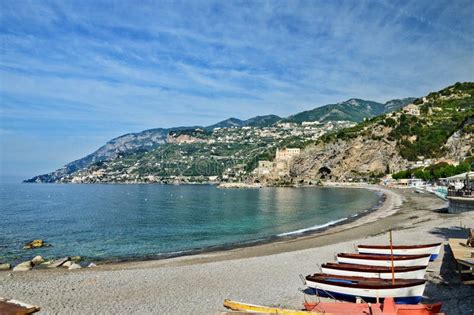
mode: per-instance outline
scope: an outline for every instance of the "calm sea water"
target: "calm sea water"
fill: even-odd
[[[169,256],[189,251],[236,245],[278,237],[286,237],[325,226],[352,217],[376,206],[380,199],[379,195],[370,191],[355,189],[331,188],[269,188],[242,190],[225,190],[205,185],[166,186],[162,185],[66,185],[44,184],[1,184],[0,189],[0,261],[12,262],[31,258],[38,254],[50,258],[79,255],[92,260],[110,260]],[[33,250],[22,250],[23,244],[33,239],[43,239],[54,246]]]

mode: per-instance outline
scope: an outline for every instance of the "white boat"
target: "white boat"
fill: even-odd
[[[435,260],[438,256],[441,248],[442,243],[435,243],[431,244],[411,245],[396,245],[392,246],[393,255],[422,255],[429,254],[431,255],[430,260],[431,261]],[[358,245],[357,248],[358,252],[362,254],[372,254],[387,255],[391,255],[391,249],[390,245]]]
[[[394,267],[411,266],[427,266],[430,258],[430,254],[422,255],[397,255],[397,256],[370,254],[361,254],[341,253],[337,255],[337,260],[339,263],[354,264],[364,265],[371,266],[379,266],[392,267],[392,259]]]
[[[421,301],[425,287],[425,280],[415,279],[397,279],[393,285],[392,280],[380,279],[357,277],[339,276],[323,274],[314,274],[306,277],[306,285],[313,290],[313,293],[320,296],[337,298],[352,301],[359,297],[366,301],[374,301],[377,299],[382,299],[387,297],[391,297],[395,299],[396,303],[405,304],[416,304]]]
[[[392,279],[392,268],[383,266],[369,266],[353,264],[348,264],[326,263],[321,266],[321,272],[327,274],[345,276],[351,276],[371,278]],[[426,266],[412,266],[410,267],[394,267],[394,278],[399,279],[424,279],[426,271]]]

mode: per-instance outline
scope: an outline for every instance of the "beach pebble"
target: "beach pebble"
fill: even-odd
[[[81,256],[72,256],[70,259],[72,260],[70,261],[77,262],[81,261],[82,257],[81,259]]]
[[[92,267],[96,267],[98,266],[94,263],[90,263],[87,267],[92,268]]]
[[[0,271],[10,270],[11,268],[11,264],[7,263],[2,263],[4,264],[0,264]]]
[[[62,263],[62,267],[67,267],[68,268],[74,263],[71,261],[66,261],[63,265]]]
[[[13,271],[27,271],[32,269],[33,263],[30,261],[26,261],[28,262],[23,262],[19,264],[13,268]]]
[[[68,271],[69,270],[79,269],[82,268],[79,264],[73,263],[68,267]]]
[[[36,265],[43,263],[45,261],[43,257],[38,255],[39,256],[35,256],[32,260],[32,262],[35,266]]]

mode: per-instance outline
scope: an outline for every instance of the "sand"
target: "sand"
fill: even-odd
[[[0,272],[0,296],[16,299],[41,306],[41,313],[80,314],[114,313],[215,314],[225,310],[222,305],[224,299],[228,298],[250,303],[301,309],[305,295],[298,290],[304,288],[299,276],[319,272],[318,264],[334,260],[334,254],[345,251],[353,252],[355,243],[388,243],[387,231],[393,229],[394,241],[399,244],[422,243],[441,241],[446,244],[449,237],[466,237],[465,227],[474,227],[474,213],[454,215],[441,212],[447,203],[429,194],[417,194],[410,190],[384,190],[386,201],[379,210],[350,223],[334,227],[321,233],[273,243],[238,249],[163,260],[107,264],[92,268],[70,271],[61,269],[51,270],[36,270],[20,273]],[[425,302],[444,301],[443,309],[448,314],[474,314],[474,287],[462,285],[454,271],[454,265],[449,249],[445,246],[437,260],[429,265],[428,282],[425,292]],[[382,189],[372,185],[369,189]],[[310,300],[315,298],[305,296]]]

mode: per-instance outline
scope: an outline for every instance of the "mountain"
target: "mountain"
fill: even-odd
[[[258,128],[268,127],[273,125],[279,121],[285,120],[277,115],[265,115],[263,116],[257,116],[246,120],[242,120],[233,117],[206,127],[195,126],[191,127],[161,128],[151,129],[136,133],[125,134],[111,140],[94,152],[82,158],[69,163],[63,167],[53,172],[47,174],[36,176],[24,182],[56,182],[65,176],[99,162],[113,160],[121,156],[136,152],[149,151],[168,143],[168,137],[171,131],[190,130],[198,128],[211,132],[216,128],[229,128],[234,127],[239,128],[247,126]],[[359,122],[368,117],[372,117],[380,113],[402,106],[413,98],[408,98],[401,100],[394,100],[390,101],[385,104],[357,99],[351,99],[345,102],[323,106],[288,117],[286,121],[302,123],[304,121],[320,121],[324,122],[337,121],[341,120]]]
[[[304,121],[319,121],[323,122],[328,121],[347,121],[360,122],[365,119],[398,109],[412,102],[416,98],[405,98],[403,99],[398,99],[389,101],[384,104],[372,101],[357,99],[350,99],[341,103],[327,105],[310,110],[302,112],[287,118],[287,121],[297,123],[301,123]]]
[[[244,121],[242,126],[261,127],[266,127],[274,125],[274,124],[279,121],[283,119],[282,118],[276,115],[267,115],[263,116],[257,116]]]
[[[258,116],[251,118],[247,120],[242,120],[233,117],[222,121],[212,125],[205,127],[206,130],[212,130],[215,128],[233,128],[231,127],[239,128],[247,126],[254,127],[267,127],[271,126],[282,119],[282,118],[276,115],[266,115],[262,116]]]
[[[39,182],[50,183],[55,182],[66,175],[87,167],[92,164],[103,161],[115,159],[121,155],[140,150],[149,150],[165,143],[169,132],[173,130],[187,129],[189,127],[178,127],[176,128],[167,129],[159,128],[147,130],[137,133],[131,133],[120,136],[111,140],[94,152],[82,158],[69,163],[63,167],[53,172],[47,174],[36,176],[25,181],[30,183]]]
[[[419,161],[431,165],[449,160],[456,161],[471,159],[474,154],[473,138],[474,124],[474,82],[456,83],[456,84],[413,101],[413,105],[391,113],[378,116],[352,127],[341,130],[321,137],[319,141],[306,147],[294,161],[290,172],[296,182],[303,182],[313,181],[329,173],[333,180],[356,180],[362,177],[366,178],[373,177],[406,169],[420,167]]]
[[[243,126],[244,125],[244,121],[237,118],[232,117],[225,120],[221,121],[217,123],[206,127],[207,130],[212,130],[216,128],[230,128],[234,127],[239,128]]]

